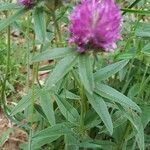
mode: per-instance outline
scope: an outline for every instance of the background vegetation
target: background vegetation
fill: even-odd
[[[68,17],[73,7],[78,3],[77,1],[47,0],[36,0],[33,5],[32,9],[28,9],[21,6],[15,2],[2,0],[0,4],[0,100],[1,112],[5,115],[13,125],[0,135],[0,143],[3,148],[6,142],[14,130],[14,127],[18,127],[26,133],[26,140],[19,145],[19,149],[29,150],[39,149],[62,150],[60,149],[73,150],[83,149],[122,150],[150,149],[150,58],[150,0],[119,0],[116,2],[120,5],[123,17],[122,32],[122,40],[117,43],[118,47],[114,53],[101,53],[96,54],[90,53],[82,55],[76,52],[75,48],[68,47],[67,40],[69,35],[68,30]]]

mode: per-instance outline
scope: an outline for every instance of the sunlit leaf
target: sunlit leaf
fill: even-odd
[[[107,85],[103,84],[97,84],[96,89],[96,93],[102,96],[103,97],[107,98],[108,99],[113,102],[113,101],[120,104],[121,105],[127,108],[130,108],[139,112],[141,112],[141,110],[138,105],[129,98],[124,95],[111,87]]]
[[[90,58],[88,55],[81,55],[77,58],[79,59],[78,61],[79,73],[80,79],[82,83],[83,84],[85,89],[90,93],[93,93],[94,87],[94,80],[93,75],[93,71],[92,67],[93,68],[91,59]]]
[[[113,64],[107,66],[99,70],[94,73],[94,78],[96,82],[104,80],[110,77],[122,69],[128,62],[128,60],[123,60],[118,62],[117,62]]]
[[[77,55],[69,55],[59,61],[58,63],[51,74],[49,75],[47,80],[45,86],[46,89],[50,89],[55,86],[56,83],[61,79],[71,70],[75,63],[77,58]]]
[[[23,8],[23,9],[18,10],[16,13],[10,16],[6,19],[0,21],[0,31],[1,31],[12,23],[25,14],[28,10]]]
[[[54,59],[63,57],[71,53],[72,53],[72,49],[66,47],[64,48],[56,48],[44,51],[39,54],[34,56],[32,59],[33,62],[37,62],[41,61],[52,60]]]
[[[55,99],[59,108],[61,112],[67,120],[75,124],[77,124],[79,120],[79,115],[77,110],[68,102],[64,99],[58,96],[55,96]]]

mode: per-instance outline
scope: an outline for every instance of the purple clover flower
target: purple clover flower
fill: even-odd
[[[33,2],[32,4],[32,0],[18,0],[18,4],[25,6],[27,8],[32,8]]]
[[[121,37],[120,33],[121,29],[121,23],[122,21],[121,12],[119,8],[115,3],[113,0],[82,0],[80,4],[77,5],[72,13],[69,18],[71,23],[70,24],[69,30],[71,34],[69,39],[69,43],[73,43],[77,44],[79,53],[80,52],[84,52],[88,50],[89,49],[102,49],[105,51],[113,51],[116,47],[116,43]]]

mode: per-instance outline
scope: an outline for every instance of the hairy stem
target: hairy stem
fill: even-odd
[[[27,32],[26,36],[27,46],[27,91],[29,91],[30,83],[30,41],[29,37],[30,27],[30,22],[29,15],[28,13],[27,20],[27,31],[25,32]]]
[[[80,122],[80,129],[81,133],[84,133],[84,121],[87,109],[87,103],[86,98],[84,94],[84,89],[83,85],[81,85],[80,94],[81,99],[80,103],[81,107]]]
[[[61,42],[62,42],[62,38],[61,33],[58,22],[56,18],[56,15],[54,10],[52,13],[51,13],[54,24],[57,34],[57,35],[56,39],[58,36],[58,41]],[[57,39],[56,40],[57,42]]]
[[[6,70],[4,80],[2,84],[1,100],[0,106],[4,109],[5,112],[6,110],[6,105],[5,96],[6,86],[6,82],[9,81],[10,71],[10,59],[11,61],[10,57],[11,53],[11,48],[10,43],[11,45],[11,39],[10,34],[11,36],[10,31],[10,26],[8,26],[7,31],[7,61],[6,65],[7,63]],[[9,14],[6,14],[6,18],[8,15]]]

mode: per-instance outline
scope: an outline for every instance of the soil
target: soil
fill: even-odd
[[[22,130],[16,126],[14,126],[12,122],[7,118],[1,110],[0,111],[0,140],[1,140],[4,133],[7,133],[5,132],[9,129],[12,129],[12,131],[6,139],[2,144],[1,146],[0,144],[0,150],[19,150],[19,145],[26,142],[27,140],[27,136],[26,132]]]

